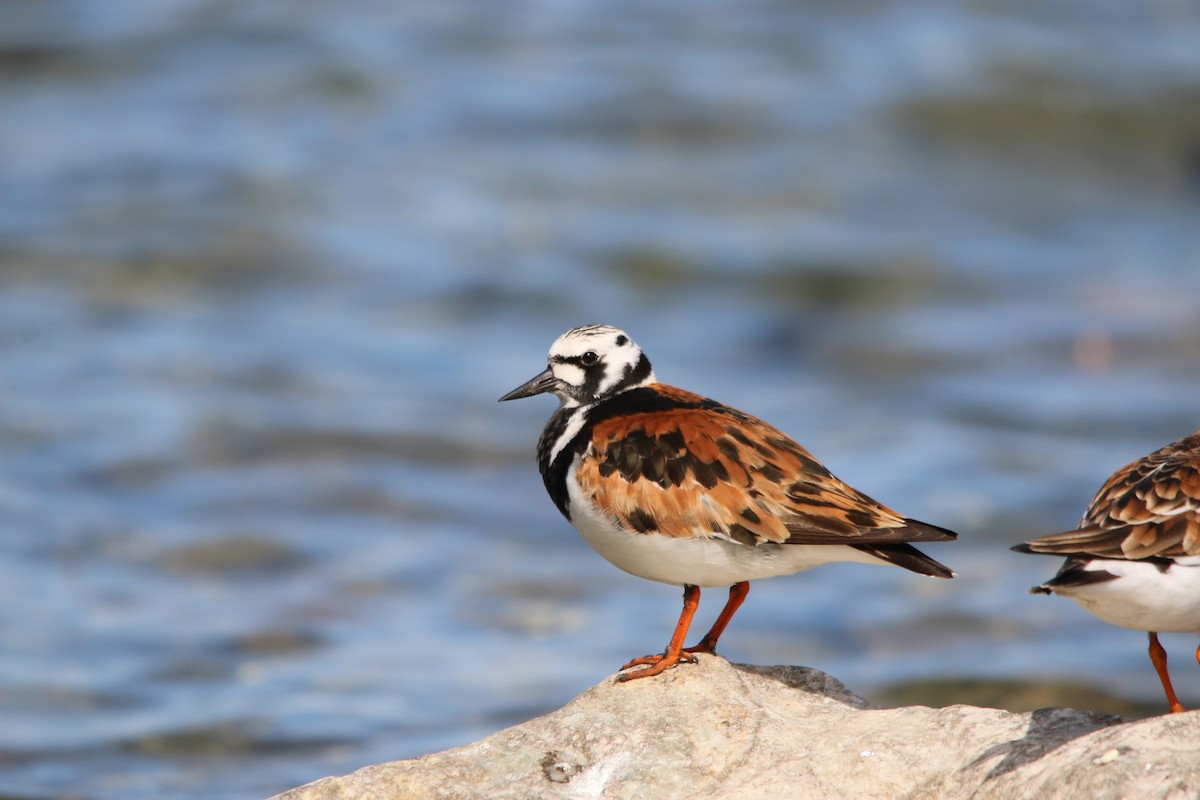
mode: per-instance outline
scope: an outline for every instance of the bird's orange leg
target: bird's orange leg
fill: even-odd
[[[617,680],[623,682],[657,675],[679,663],[694,661],[694,656],[683,651],[683,643],[698,606],[700,597],[700,588],[693,585],[684,585],[683,608],[675,630],[664,653],[635,659],[623,666],[622,670],[635,666],[645,664],[650,665],[635,671],[619,675]]]
[[[693,654],[699,653],[716,654],[715,647],[720,636],[748,594],[749,590],[749,581],[742,581],[730,587],[727,603],[710,629],[696,646],[685,648],[685,652]],[[1200,658],[1200,650],[1197,657]]]
[[[1149,634],[1149,656],[1158,674],[1164,689],[1172,714],[1186,711],[1177,698],[1170,680],[1167,668],[1167,656],[1166,652],[1159,642],[1156,632],[1152,631]],[[1196,655],[1200,661],[1200,649]]]

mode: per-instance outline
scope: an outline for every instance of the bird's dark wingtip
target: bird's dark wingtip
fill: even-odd
[[[920,574],[937,578],[948,579],[955,577],[954,571],[907,543],[886,543],[874,545],[855,545],[856,548],[882,560]]]
[[[904,529],[909,536],[908,541],[930,542],[935,541],[954,541],[959,538],[956,532],[946,528],[906,517]]]

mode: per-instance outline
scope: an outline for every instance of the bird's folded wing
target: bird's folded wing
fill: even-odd
[[[1028,552],[1124,559],[1167,558],[1200,555],[1200,451],[1193,447],[1186,448],[1177,443],[1130,464],[1113,474],[1096,495],[1077,529],[1030,540],[1023,549]]]
[[[631,413],[598,422],[576,475],[581,489],[592,502],[632,530],[680,538],[715,537],[749,545],[765,543],[818,544],[864,544],[955,539],[950,531],[909,520],[840,481],[798,444],[763,421],[673,388],[679,407],[642,413]]]

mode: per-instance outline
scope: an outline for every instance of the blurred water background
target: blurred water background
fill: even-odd
[[[1069,602],[1024,594],[1058,564],[1006,551],[1021,539],[1070,527],[1113,469],[1200,426],[1200,11],[1193,2],[1101,0],[773,2],[234,2],[230,0],[44,0],[0,5],[0,797],[25,800],[255,797],[363,765],[452,747],[553,708],[665,641],[679,611],[679,590],[625,576],[587,548],[545,497],[531,451],[553,401],[495,402],[542,368],[549,343],[568,326],[597,321],[625,327],[649,353],[661,378],[761,415],[800,440],[844,479],[907,514],[961,531],[961,542],[926,548],[961,573],[952,583],[851,564],[757,584],[722,644],[731,660],[817,666],[877,702],[1073,704],[1155,714],[1164,706],[1140,633],[1105,627]],[[1166,636],[1183,700],[1200,701],[1193,637]],[[707,592],[696,627],[707,626],[724,596]]]

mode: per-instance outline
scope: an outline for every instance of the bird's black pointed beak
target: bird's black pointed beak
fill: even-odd
[[[533,396],[554,390],[557,380],[548,366],[547,369],[530,380],[499,398],[500,402]]]

